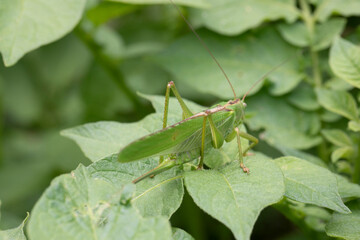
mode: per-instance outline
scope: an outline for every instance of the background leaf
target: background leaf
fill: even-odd
[[[174,0],[172,1],[176,4],[189,6],[194,7],[209,7],[208,0]],[[172,3],[168,0],[110,0],[110,1],[127,3],[132,4],[170,4]]]
[[[195,240],[192,236],[183,230],[178,228],[173,228],[173,236],[172,236],[174,240]]]
[[[285,196],[296,201],[313,204],[324,207],[343,213],[350,213],[350,211],[343,203],[338,192],[338,187],[336,177],[329,170],[319,167],[308,162],[294,157],[282,157],[274,160],[276,162],[283,172],[285,179]]]
[[[360,3],[356,0],[346,0],[346,2],[339,0],[322,0],[318,1],[318,6],[316,9],[315,14],[315,18],[316,18],[321,21],[325,21],[330,15],[335,14],[339,14],[343,16],[347,16],[360,15]]]
[[[294,1],[290,0],[277,0],[273,1],[265,0],[242,0],[244,1],[228,0],[219,1],[213,0],[208,0],[211,5],[210,8],[202,10],[197,13],[200,20],[206,27],[223,35],[237,35],[249,29],[259,26],[262,22],[281,19],[284,19],[289,22],[294,21],[298,15],[297,10],[295,7]]]
[[[337,76],[346,81],[355,87],[360,88],[360,47],[356,46],[353,44],[339,37],[335,38],[335,39],[331,48],[329,62],[332,70]]]
[[[354,240],[359,239],[360,235],[360,227],[359,229],[360,221],[360,207],[359,202],[356,202],[352,204],[351,203],[350,208],[352,212],[351,214],[345,214],[335,213],[333,214],[331,219],[326,226],[326,232],[329,236],[334,237],[340,238],[348,240]]]
[[[80,19],[86,0],[73,1],[69,0],[60,2],[53,0],[6,0],[2,2],[2,7],[0,10],[0,35],[3,36],[0,40],[0,50],[2,53],[5,65],[10,66],[14,64],[26,53],[40,46],[51,42],[58,39],[71,31]]]
[[[212,170],[188,172],[185,175],[185,181],[186,187],[196,204],[206,212],[230,228],[237,239],[250,239],[250,235],[254,224],[261,210],[267,206],[277,202],[282,198],[284,191],[284,186],[282,174],[276,165],[267,158],[260,155],[247,157],[245,163],[249,167],[251,172],[249,175],[245,174],[239,166],[239,162],[235,161],[218,170]]]
[[[337,146],[350,146],[350,148],[353,144],[352,140],[351,139],[344,131],[337,129],[323,129],[321,132],[327,140]]]
[[[286,44],[274,29],[270,28],[253,33],[244,34],[239,37],[227,38],[205,31],[200,31],[199,34],[209,47],[224,69],[231,80],[236,92],[238,96],[244,95],[252,85],[265,74],[291,56],[296,56],[296,49]],[[222,99],[229,99],[234,97],[230,88],[220,70],[199,43],[195,37],[190,34],[172,44],[169,48],[154,57],[154,60],[171,73],[180,81],[185,83],[190,87],[195,89],[203,93],[210,93]],[[276,95],[284,94],[292,90],[300,82],[304,75],[300,73],[296,59],[293,58],[267,77],[272,82],[271,92]],[[252,92],[256,92],[261,86],[261,83],[254,88]]]
[[[359,114],[358,110],[357,105],[353,97],[348,92],[344,91],[329,90],[320,88],[317,88],[316,91],[317,97],[320,104],[321,105],[328,110],[343,116],[351,120],[357,120]]]
[[[294,108],[289,105],[281,98],[273,98],[263,92],[255,97],[251,98],[247,101],[248,106],[246,112],[252,116],[246,123],[249,125],[250,129],[257,130],[265,129],[261,136],[265,140],[270,144],[274,146],[278,145],[278,144],[286,147],[298,149],[305,149],[319,144],[321,140],[319,136],[314,135],[319,131],[320,123],[318,117],[314,114],[301,111]],[[292,126],[298,126],[295,128]]]

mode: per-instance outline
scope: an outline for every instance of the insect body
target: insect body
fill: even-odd
[[[117,159],[121,162],[128,162],[154,156],[168,156],[165,160],[161,157],[159,166],[133,182],[137,182],[146,177],[168,169],[175,165],[184,163],[200,157],[200,161],[198,167],[200,170],[203,166],[204,156],[204,152],[211,148],[219,148],[223,145],[224,141],[230,141],[237,137],[238,144],[240,165],[244,171],[248,173],[249,169],[243,164],[243,157],[250,148],[257,144],[258,140],[249,134],[239,131],[238,126],[243,123],[244,117],[244,110],[246,106],[243,100],[237,99],[221,103],[213,107],[198,113],[193,114],[183,101],[173,82],[170,82],[167,86],[165,101],[165,107],[163,125],[163,129],[143,137],[131,143],[120,151]],[[179,102],[183,111],[183,120],[166,128],[170,93],[171,89]],[[241,147],[240,136],[253,142],[248,148],[243,151]]]

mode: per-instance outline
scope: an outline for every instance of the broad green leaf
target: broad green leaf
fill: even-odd
[[[285,147],[280,145],[276,145],[275,147],[285,156],[291,156],[303,159],[321,167],[328,168],[327,164],[321,159],[318,157],[311,154],[294,149]]]
[[[197,205],[206,212],[230,228],[236,239],[250,239],[250,235],[255,222],[261,210],[270,205],[279,201],[282,197],[284,193],[284,185],[282,173],[276,165],[269,159],[260,155],[245,158],[246,167],[250,168],[250,174],[245,174],[239,166],[237,161],[233,162],[218,170],[210,170],[187,172],[185,174],[185,184],[189,193]]]
[[[341,119],[342,118],[341,116],[337,114],[332,112],[325,109],[321,109],[320,112],[321,110],[320,116],[322,121],[327,122],[331,122],[329,123],[335,122]]]
[[[126,184],[115,184],[111,181],[117,181],[127,172],[121,172],[121,165],[119,169],[114,169],[114,163],[116,163],[116,155],[113,159],[112,164],[108,164],[110,159],[105,159],[103,165],[99,162],[91,165],[87,168],[80,166],[70,174],[66,174],[56,178],[42,196],[33,209],[31,218],[29,222],[28,231],[30,238],[39,240],[46,239],[105,239],[171,239],[171,230],[170,225],[165,216],[156,216],[143,218],[133,206],[129,205],[119,205],[120,200],[123,199],[122,195],[130,196],[124,192],[124,186],[130,181],[125,178]],[[95,168],[99,166],[99,171]],[[140,170],[134,168],[133,171]],[[140,168],[141,164],[137,163]]]
[[[282,36],[290,43],[296,46],[301,47],[307,47],[312,46],[313,49],[319,51],[328,48],[331,44],[331,43],[335,36],[340,35],[346,23],[345,19],[338,18],[336,19],[331,19],[328,21],[316,25],[314,31],[314,38],[311,37],[305,23],[301,22],[297,22],[293,24],[283,24],[279,25],[278,29],[279,29]]]
[[[332,70],[337,76],[346,81],[355,87],[360,88],[360,47],[357,46],[337,36],[334,41],[330,51],[330,57],[329,62]]]
[[[26,221],[29,216],[29,213],[27,216],[20,226],[17,227],[12,229],[4,230],[0,230],[0,239],[3,240],[25,240],[27,239],[24,233],[23,229]]]
[[[352,204],[351,203],[350,208],[352,212],[351,214],[347,214],[333,213],[332,217],[326,226],[326,232],[329,236],[348,240],[358,240],[360,237],[360,206],[359,202],[356,202]]]
[[[151,114],[139,122],[133,123],[122,123],[106,121],[85,124],[80,126],[68,129],[62,131],[61,134],[75,141],[80,147],[86,156],[92,161],[96,161],[113,154],[119,152],[122,147],[135,140],[156,130],[161,129],[162,118],[161,114]]]
[[[339,159],[343,158],[347,159],[351,157],[353,155],[354,151],[353,147],[345,146],[343,147],[337,148],[336,150],[332,152],[331,156],[331,160],[333,163],[338,161]]]
[[[258,32],[245,34],[238,37],[229,38],[205,31],[199,31],[199,34],[220,63],[231,80],[237,95],[240,96],[246,93],[255,82],[272,69],[287,59],[291,56],[295,56],[297,50],[286,43],[273,28],[267,28]],[[153,59],[175,76],[180,81],[185,83],[190,87],[195,89],[203,93],[209,93],[223,99],[230,99],[234,97],[229,85],[216,64],[194,36],[190,34],[172,44],[169,48],[159,54],[154,56]],[[287,62],[267,77],[272,83],[270,90],[272,94],[277,95],[285,94],[295,88],[304,76],[302,72],[298,69],[297,59],[293,58]],[[251,93],[255,92],[261,88],[261,84],[258,84]]]
[[[274,98],[267,95],[268,94],[261,93],[252,98],[249,98],[247,102],[247,108],[246,112],[252,116],[246,123],[248,124],[250,129],[257,130],[265,129],[261,135],[263,139],[273,146],[282,145],[289,148],[302,149],[306,149],[315,146],[321,142],[321,137],[314,135],[319,131],[320,125],[320,121],[318,117],[315,113],[308,113],[294,108],[289,105],[281,98]]]
[[[294,21],[298,16],[294,1],[290,0],[244,0],[240,1],[234,0],[226,0],[220,1],[212,0],[208,0],[212,7],[203,10],[199,10],[198,14],[201,21],[207,28],[224,35],[237,35],[249,29],[254,28],[266,21],[272,21],[282,19],[284,19],[289,22]]]
[[[321,130],[321,132],[326,139],[330,142],[337,146],[353,146],[353,143],[351,139],[347,134],[347,133],[339,129],[325,129]]]
[[[342,198],[360,198],[360,185],[350,182],[348,179],[342,176],[337,174],[336,176],[338,184],[339,193]]]
[[[334,14],[345,16],[354,16],[360,15],[360,2],[356,0],[319,0],[317,4],[318,5],[316,9],[314,14],[316,19],[317,19],[323,22],[324,21],[328,19],[328,17]]]
[[[155,176],[154,178],[145,179],[136,184],[136,192],[132,202],[134,205],[140,212],[142,216],[155,216],[160,215],[170,217],[177,209],[180,206],[184,192],[182,180],[177,168],[173,168]],[[88,168],[89,174],[94,178],[109,181],[114,186],[121,187],[150,170],[154,168],[158,165],[158,158],[152,158],[145,160],[128,163],[118,163],[116,154],[112,156],[104,159],[92,164]]]
[[[360,123],[356,121],[349,121],[348,126],[349,129],[353,131],[358,132],[360,131]]]
[[[85,5],[86,0],[71,1],[73,0],[67,0],[59,2],[55,0],[3,0],[0,9],[0,37],[0,50],[2,54],[5,65],[10,66],[16,63],[23,55],[32,50],[37,48],[42,45],[55,41],[71,31],[80,19]]]
[[[172,1],[176,4],[183,5],[191,7],[197,7],[201,8],[208,7],[209,5],[209,0],[174,0]],[[132,4],[171,4],[171,1],[169,0],[108,0],[111,1],[116,2],[120,2]]]
[[[300,202],[312,204],[319,206],[324,207],[343,213],[350,213],[350,210],[344,205],[338,192],[338,188],[336,176],[328,170],[310,163],[304,160],[293,157],[282,157],[274,160],[276,162],[283,172],[285,179],[285,196],[289,198]]]
[[[348,92],[344,91],[338,91],[319,88],[317,88],[316,91],[317,97],[320,104],[321,105],[326,109],[333,112],[343,116],[351,120],[357,120],[359,115],[358,108],[357,110],[357,105],[353,97]]]
[[[183,230],[178,228],[174,228],[172,229],[173,231],[173,236],[172,234],[173,240],[195,240],[192,236]]]
[[[306,84],[300,84],[296,89],[296,90],[291,92],[287,99],[290,103],[299,108],[306,111],[312,111],[317,110],[320,106],[318,102],[317,101],[315,93],[312,87]]]

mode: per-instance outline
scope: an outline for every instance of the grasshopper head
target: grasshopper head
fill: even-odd
[[[232,100],[228,101],[227,106],[228,104],[227,108],[232,109],[235,113],[236,114],[235,121],[236,126],[242,123],[244,119],[245,111],[246,106],[247,106],[245,102],[239,99],[234,99],[236,100]]]

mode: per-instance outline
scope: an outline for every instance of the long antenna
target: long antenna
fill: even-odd
[[[289,60],[295,56],[291,56],[289,57],[285,60],[276,66],[266,73],[252,85],[249,89],[245,94],[242,99],[243,102],[246,97],[256,85],[265,79],[272,73],[283,65],[289,61],[287,60]]]
[[[236,94],[232,84],[231,83],[227,75],[222,67],[208,47],[207,45],[198,34],[187,19],[185,17],[182,13],[178,6],[175,4],[173,0],[169,0],[176,9],[185,22],[201,43],[203,46],[207,51],[218,66],[222,72],[229,84],[234,95],[234,101],[236,98]]]

